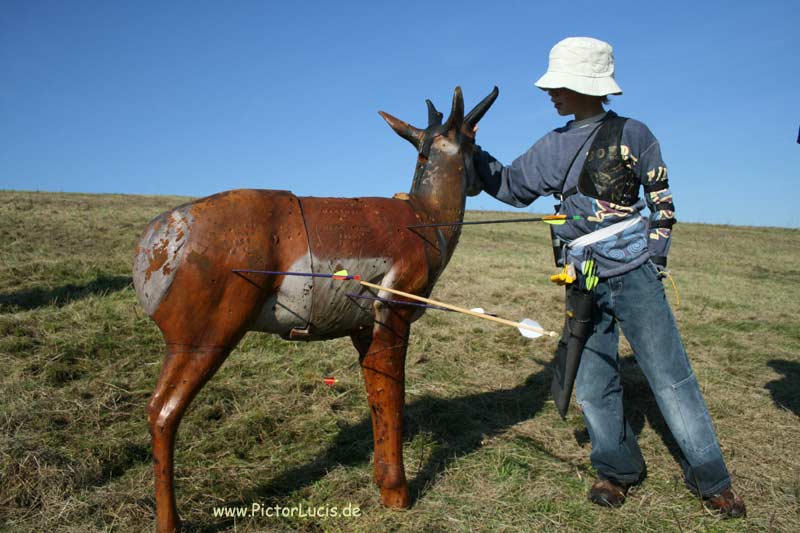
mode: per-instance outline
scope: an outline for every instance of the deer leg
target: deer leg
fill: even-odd
[[[148,422],[152,436],[156,499],[156,529],[158,533],[172,533],[180,530],[180,521],[177,510],[173,484],[174,461],[173,462],[176,433],[185,410],[202,386],[211,378],[232,349],[228,347],[208,348],[193,348],[177,345],[168,345],[168,353],[163,365],[157,385],[148,405]]]
[[[402,455],[404,391],[404,370],[408,336],[410,326],[408,318],[390,310],[384,314],[386,319],[376,323],[371,341],[367,350],[367,340],[364,336],[354,342],[361,355],[360,360],[370,406],[374,441],[374,480],[380,488],[382,501],[388,508],[407,508],[409,504],[409,496]]]

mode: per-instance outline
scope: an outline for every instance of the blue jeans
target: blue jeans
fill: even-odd
[[[618,322],[629,341],[639,365],[647,379],[662,414],[683,454],[681,462],[687,486],[702,497],[716,494],[730,486],[730,479],[710,417],[684,348],[655,266],[650,261],[622,275],[601,280],[595,289],[595,325],[583,351],[576,381],[576,398],[582,409],[592,445],[591,462],[601,478],[628,484],[638,481],[644,472],[644,461],[635,436],[623,412],[623,394],[618,353]]]

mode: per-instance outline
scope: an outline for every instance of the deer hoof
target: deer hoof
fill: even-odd
[[[180,519],[176,516],[174,517],[168,517],[163,520],[158,520],[156,526],[156,533],[178,533],[182,530],[181,523]]]
[[[387,508],[394,509],[406,509],[410,507],[410,500],[407,485],[395,488],[382,488],[380,489],[382,501]]]

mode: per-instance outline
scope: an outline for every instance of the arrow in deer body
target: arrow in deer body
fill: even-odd
[[[243,269],[234,269],[231,271],[238,273],[250,273],[281,276],[298,276],[313,277],[330,278],[336,280],[358,280],[362,279],[358,275],[352,276],[348,275],[346,271],[340,271],[334,274],[320,273],[292,272],[263,270]]]
[[[549,215],[533,218],[507,219],[480,221],[468,221],[444,223],[440,223],[422,224],[407,226],[409,228],[441,227],[446,226],[479,225],[482,224],[496,224],[507,223],[530,222],[543,222],[552,225],[562,225],[568,221],[583,220],[584,217],[577,215],[568,216],[559,214],[557,215]]]
[[[359,275],[351,275],[344,269],[331,274],[275,271],[246,269],[233,269],[232,271],[238,273],[250,273],[270,275],[288,275],[299,276],[322,277],[337,280],[350,280],[357,281],[364,286],[401,296],[433,306],[450,310],[502,324],[515,327],[519,330],[522,335],[528,338],[537,338],[543,335],[557,337],[557,332],[544,330],[538,322],[526,318],[518,323],[488,314],[481,308],[476,308],[472,310],[462,308],[434,300],[364,281]]]

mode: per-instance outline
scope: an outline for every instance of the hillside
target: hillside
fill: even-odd
[[[413,326],[407,364],[405,461],[414,504],[406,513],[384,510],[372,480],[372,428],[356,353],[348,339],[297,344],[262,334],[249,334],[191,405],[177,438],[176,477],[179,510],[191,531],[301,531],[638,530],[800,530],[800,230],[677,224],[669,263],[681,294],[678,308],[672,286],[666,286],[688,351],[711,412],[735,483],[748,502],[748,519],[723,523],[708,515],[683,486],[673,444],[645,380],[626,344],[621,348],[628,412],[648,463],[648,478],[619,511],[603,511],[585,500],[594,476],[588,461],[590,447],[582,417],[574,404],[566,421],[561,420],[548,396],[553,339],[524,340],[515,330],[453,313],[430,311]],[[146,408],[165,350],[159,331],[138,305],[131,283],[131,259],[137,236],[153,216],[188,199],[173,197],[0,192],[0,395],[0,528],[12,531],[147,531],[153,525],[153,486]],[[465,307],[479,306],[510,319],[534,318],[549,330],[561,327],[563,290],[546,280],[554,271],[547,227],[539,224],[509,224],[466,227],[453,259],[431,297]],[[361,516],[345,518],[215,518],[213,507],[254,505],[359,507]],[[498,213],[468,213],[467,219],[489,219]],[[339,381],[330,388],[321,379],[330,374]]]

